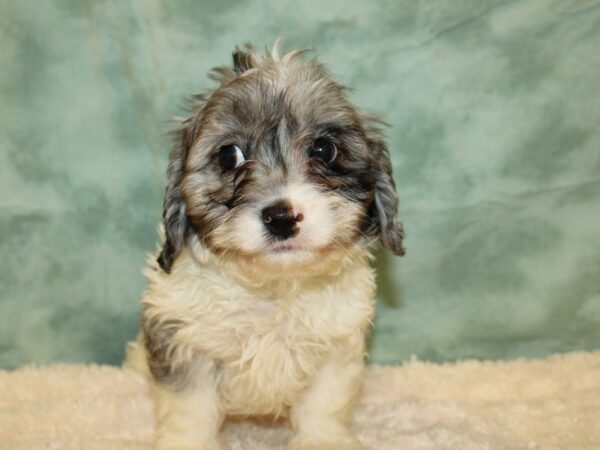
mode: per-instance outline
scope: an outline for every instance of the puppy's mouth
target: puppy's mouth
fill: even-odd
[[[266,251],[272,253],[284,253],[302,251],[307,251],[308,249],[301,245],[295,242],[289,240],[276,242],[271,243],[267,246]]]

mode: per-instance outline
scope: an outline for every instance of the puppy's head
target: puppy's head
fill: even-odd
[[[164,206],[165,243],[157,262],[167,273],[190,236],[196,235],[204,247],[217,254],[251,258],[278,265],[291,263],[306,264],[323,257],[324,252],[341,251],[357,244],[366,246],[378,240],[395,254],[403,254],[401,225],[397,218],[398,201],[394,185],[390,160],[375,118],[363,115],[348,102],[341,86],[334,82],[319,63],[302,59],[299,50],[279,56],[276,47],[271,53],[262,54],[248,46],[233,53],[233,68],[221,67],[214,69],[210,75],[220,83],[217,88],[194,98],[191,115],[182,122],[170,160]]]

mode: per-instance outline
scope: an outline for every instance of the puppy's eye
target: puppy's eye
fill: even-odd
[[[337,148],[331,140],[327,138],[322,137],[315,140],[311,146],[309,152],[309,157],[313,158],[317,158],[321,159],[327,163],[333,162],[337,156]]]
[[[239,147],[233,144],[232,144],[221,147],[219,154],[219,164],[223,170],[230,170],[239,167],[245,160],[244,154]]]

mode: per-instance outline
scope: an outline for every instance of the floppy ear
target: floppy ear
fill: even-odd
[[[385,247],[395,254],[401,256],[406,252],[403,246],[404,230],[402,225],[397,216],[398,208],[398,196],[396,192],[393,176],[392,166],[389,154],[380,131],[374,127],[367,130],[367,140],[372,153],[376,161],[376,178],[374,198],[372,209],[373,213],[373,218],[378,229],[381,241]]]
[[[186,205],[181,189],[181,183],[184,176],[184,170],[188,153],[196,139],[203,109],[215,90],[208,90],[192,97],[188,109],[192,114],[183,121],[180,128],[174,133],[175,139],[175,145],[170,154],[170,160],[167,172],[167,185],[165,191],[163,210],[163,221],[165,236],[163,247],[157,259],[158,264],[165,272],[170,273],[175,260],[180,253],[192,229],[191,225],[187,216]],[[253,48],[247,43],[244,50],[236,49],[233,55],[234,69],[225,66],[212,68],[208,76],[223,85],[233,80],[240,74],[256,65]]]
[[[165,236],[165,241],[161,252],[157,259],[158,264],[166,273],[170,273],[173,264],[180,252],[190,232],[191,227],[187,217],[186,204],[181,191],[181,182],[183,178],[185,163],[188,151],[194,140],[194,134],[193,119],[187,119],[176,133],[176,142],[170,154],[170,160],[167,171],[167,181],[163,206],[163,221]]]

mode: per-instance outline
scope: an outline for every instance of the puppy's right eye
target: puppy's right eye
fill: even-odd
[[[322,137],[315,140],[312,145],[309,151],[309,157],[313,158],[317,158],[322,160],[326,163],[330,163],[334,161],[337,156],[337,147],[329,138]]]
[[[239,147],[233,144],[232,144],[221,147],[219,154],[219,161],[220,167],[224,170],[230,170],[239,167],[245,160],[244,154]]]

